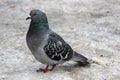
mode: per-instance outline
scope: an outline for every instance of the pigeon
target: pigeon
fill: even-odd
[[[32,53],[35,58],[40,62],[47,65],[44,69],[41,68],[36,71],[39,72],[46,72],[51,71],[59,64],[61,64],[67,61],[74,61],[81,65],[81,66],[85,66],[85,65],[89,64],[88,59],[82,55],[74,51],[68,43],[64,41],[64,39],[59,35],[51,30],[48,23],[47,17],[45,13],[38,9],[32,9],[30,13],[30,17],[27,17],[26,20],[30,19],[31,20],[29,28],[26,36],[26,40],[28,47]],[[48,67],[51,66],[51,68]]]

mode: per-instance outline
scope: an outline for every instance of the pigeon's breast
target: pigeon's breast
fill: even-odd
[[[43,42],[44,42],[46,35],[43,34],[43,35],[40,34],[32,34],[32,35],[29,35],[29,32],[27,33],[26,40],[27,41],[27,44],[32,53],[34,54],[34,53],[36,53],[39,47],[41,47],[42,48],[43,45]],[[45,35],[43,36],[43,35]]]

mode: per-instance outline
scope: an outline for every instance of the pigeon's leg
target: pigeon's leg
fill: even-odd
[[[51,71],[57,66],[57,65],[58,64],[53,64],[51,69],[48,70]]]
[[[41,69],[41,67],[38,71],[37,69],[37,72],[45,72],[43,73],[48,72],[48,66],[49,68],[48,64],[45,69]]]

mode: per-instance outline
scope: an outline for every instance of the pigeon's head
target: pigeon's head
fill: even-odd
[[[35,9],[30,12],[30,17],[27,17],[26,20],[31,19],[33,21],[38,21],[42,23],[48,23],[46,14],[43,12],[37,9]]]

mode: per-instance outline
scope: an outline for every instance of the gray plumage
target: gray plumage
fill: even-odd
[[[66,43],[59,35],[52,31],[49,27],[47,18],[46,14],[39,10],[35,9],[30,12],[30,16],[32,16],[27,18],[27,19],[31,19],[29,30],[28,30],[26,38],[27,44],[30,50],[37,60],[44,64],[51,65],[56,64],[60,64],[70,60],[76,61],[77,62],[81,65],[87,65],[88,63],[87,58],[80,54],[79,54],[72,49],[69,44]]]

